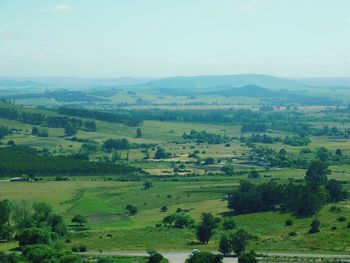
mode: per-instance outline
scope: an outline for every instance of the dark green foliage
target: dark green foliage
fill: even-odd
[[[260,177],[260,175],[258,171],[257,170],[253,170],[249,173],[248,177],[251,178],[255,179]]]
[[[76,134],[78,130],[78,128],[70,122],[67,122],[64,126],[64,131],[67,136],[72,136]]]
[[[333,202],[337,202],[343,200],[347,197],[347,193],[343,190],[341,182],[338,181],[334,179],[328,180],[325,186],[328,191],[330,195],[330,201]]]
[[[308,145],[311,141],[310,139],[306,137],[294,136],[286,136],[283,142],[284,144],[294,146],[304,146]]]
[[[210,157],[209,157],[205,159],[204,162],[206,165],[211,165],[215,163],[215,162],[214,158]]]
[[[232,246],[231,241],[227,235],[222,235],[224,236],[221,236],[219,243],[219,250],[218,248],[219,252],[220,252],[225,256],[231,253],[232,250]]]
[[[220,255],[216,255],[209,252],[202,252],[194,254],[193,254],[184,262],[189,263],[221,263],[222,261],[222,256]]]
[[[291,219],[287,219],[285,222],[285,226],[292,226],[293,225],[293,221]]]
[[[237,224],[233,219],[229,218],[225,218],[222,223],[222,229],[225,230],[231,230],[235,228],[236,228]]]
[[[10,203],[7,199],[0,201],[0,226],[3,225],[7,224],[9,223],[10,213]]]
[[[96,175],[103,174],[125,174],[142,172],[142,170],[138,168],[134,168],[120,164],[116,164],[104,162],[91,162],[83,158],[79,155],[55,156],[43,155],[39,155],[38,151],[34,149],[26,147],[12,147],[0,148],[0,156],[3,156],[0,160],[0,175],[15,176],[20,176],[24,174],[44,175],[71,174],[77,175],[92,174]]]
[[[309,231],[307,232],[310,234],[318,233],[319,231],[320,221],[316,219],[314,219],[311,224],[310,227]]]
[[[81,215],[77,215],[75,216],[71,219],[72,224],[73,223],[75,223],[81,226],[82,226],[87,223],[87,220],[85,216]]]
[[[347,219],[343,216],[341,216],[337,218],[337,221],[340,222],[345,222],[346,220]]]
[[[258,262],[256,258],[256,255],[254,251],[251,251],[247,253],[243,253],[239,256],[238,260],[238,263],[256,263]]]
[[[153,184],[151,182],[147,181],[143,183],[143,188],[144,190],[148,190],[152,188],[153,186]]]
[[[3,263],[25,263],[22,260],[20,255],[14,253],[10,254],[8,254],[4,252],[0,252],[0,262]]]
[[[137,212],[138,211],[137,207],[134,206],[130,204],[126,206],[126,210],[127,210],[129,215],[135,215]]]
[[[235,171],[233,166],[231,165],[224,165],[221,169],[224,173],[226,175],[231,176],[235,175]]]
[[[142,131],[139,127],[136,131],[136,138],[141,138],[142,136]]]
[[[0,126],[0,140],[4,137],[8,135],[9,135],[10,132],[8,128],[3,126]]]
[[[33,127],[32,130],[31,134],[34,135],[38,135],[39,131],[40,130],[36,127]]]
[[[100,258],[95,262],[98,263],[115,263],[115,260],[113,258],[109,257],[103,257],[105,258]]]
[[[43,245],[37,245],[33,246],[27,246],[23,251],[23,257],[31,263],[41,263],[45,262],[60,263],[80,263],[84,262],[82,258],[78,255],[75,255],[68,251],[58,249]]]
[[[329,197],[329,193],[325,187],[312,184],[307,184],[303,185],[290,183],[286,185],[280,185],[272,181],[257,186],[246,181],[242,181],[239,188],[230,195],[228,201],[228,207],[232,209],[238,214],[265,211],[272,211],[278,209],[292,212],[297,215],[302,216],[307,216],[315,214],[321,209],[322,205],[328,201]]]
[[[107,150],[109,151],[114,150],[125,150],[129,148],[129,142],[128,140],[123,138],[124,139],[109,139],[104,142],[103,147]]]
[[[330,157],[330,153],[329,153],[328,149],[325,148],[325,147],[321,147],[317,149],[316,157],[322,162],[326,162],[328,161]]]
[[[165,151],[165,149],[158,147],[155,153],[155,159],[165,159],[170,157],[171,155],[171,154]]]
[[[238,256],[239,256],[244,252],[246,247],[248,243],[250,238],[249,235],[245,230],[241,229],[234,233],[230,234],[229,238],[231,242],[231,246],[234,253]]]
[[[154,253],[150,255],[148,259],[148,263],[158,263],[162,261],[164,257],[159,253]]]
[[[201,221],[200,225],[198,225],[196,233],[197,238],[201,243],[206,244],[208,243],[210,239],[213,235],[214,234],[214,230],[218,227],[218,221],[211,213],[207,213],[205,212],[201,214]]]
[[[176,228],[181,228],[192,227],[194,222],[194,220],[188,215],[181,213],[177,213],[169,215],[165,217],[164,216],[163,223],[170,226],[174,226]]]
[[[189,134],[185,133],[184,133],[182,137],[185,139],[194,140],[196,140],[196,143],[200,143],[217,144],[225,143],[229,141],[229,138],[225,136],[221,136],[220,134],[216,134],[208,133],[205,131],[197,132],[199,131],[191,130]]]
[[[21,246],[31,245],[42,244],[50,244],[52,241],[53,236],[50,232],[45,229],[34,227],[26,229],[18,238],[20,247]]]
[[[306,172],[305,180],[311,182],[324,184],[327,180],[327,174],[329,174],[328,165],[325,163],[321,161],[317,160],[311,162]]]
[[[282,140],[281,138],[277,137],[273,137],[269,136],[266,134],[261,135],[259,134],[253,134],[249,137],[241,137],[240,140],[241,142],[248,143],[257,143],[272,144],[275,142],[281,142]]]
[[[95,121],[84,121],[83,125],[86,130],[89,131],[96,131],[97,129],[97,127]]]
[[[163,212],[164,212],[168,211],[168,207],[166,206],[162,206],[164,207],[161,207],[160,211]]]

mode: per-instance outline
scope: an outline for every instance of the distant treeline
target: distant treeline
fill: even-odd
[[[84,121],[80,119],[65,117],[67,116],[47,116],[41,113],[28,112],[17,110],[16,108],[6,107],[0,107],[0,118],[10,119],[34,125],[46,125],[53,128],[63,128],[70,124],[78,129],[84,129],[92,131],[96,130],[96,125],[94,121]]]
[[[129,126],[139,126],[143,124],[143,122],[142,118],[139,118],[128,112],[119,113],[115,113],[99,111],[84,109],[80,108],[76,108],[60,107],[57,112],[64,115],[74,116],[88,118],[103,121],[115,123],[121,123],[125,124]]]
[[[139,168],[136,168],[120,164],[116,164],[107,162],[91,162],[86,157],[79,155],[58,156],[40,155],[37,150],[27,147],[16,146],[14,147],[8,147],[0,148],[0,176],[16,176],[29,175],[27,176],[36,175],[44,176],[57,175],[99,175],[114,174],[118,175],[137,174],[141,174],[145,173]]]
[[[185,139],[196,140],[196,143],[200,143],[217,144],[225,143],[229,141],[229,138],[226,136],[221,136],[220,134],[208,133],[206,131],[202,131],[200,132],[195,130],[191,130],[189,134],[185,133],[184,133],[182,137]]]

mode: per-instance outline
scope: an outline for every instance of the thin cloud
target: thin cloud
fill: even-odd
[[[64,4],[60,4],[55,6],[55,11],[57,12],[64,13],[68,13],[72,11],[73,9],[70,5]]]

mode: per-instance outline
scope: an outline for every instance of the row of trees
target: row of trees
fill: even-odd
[[[278,184],[272,181],[259,185],[255,185],[247,181],[242,181],[238,189],[230,194],[228,200],[228,207],[235,211],[237,214],[263,211],[280,210],[288,211],[300,216],[307,216],[316,214],[326,202],[337,202],[343,200],[347,197],[347,193],[342,188],[341,182],[334,180],[328,180],[327,175],[329,171],[326,164],[319,161],[312,161],[306,173],[304,184],[298,184],[292,183],[286,184]]]
[[[229,138],[226,136],[221,136],[220,134],[208,133],[206,131],[202,131],[200,132],[195,130],[191,130],[189,134],[188,133],[184,133],[182,137],[185,139],[194,140],[196,140],[196,143],[200,143],[217,144],[225,143],[229,141]]]
[[[81,155],[53,156],[39,154],[38,150],[26,147],[16,146],[14,147],[10,147],[0,148],[0,154],[2,157],[0,160],[0,174],[10,176],[19,176],[25,174],[29,176],[40,175],[61,175],[65,174],[84,175],[92,174],[96,175],[107,174],[141,174],[145,173],[141,169],[128,166],[121,164],[116,164],[102,161],[96,162],[89,161],[87,158]]]

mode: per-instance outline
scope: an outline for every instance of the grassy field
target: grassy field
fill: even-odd
[[[202,212],[210,212],[221,218],[232,216],[226,202],[223,198],[239,185],[240,180],[247,179],[257,183],[273,180],[284,183],[291,179],[304,179],[306,169],[284,168],[267,168],[256,165],[244,165],[236,160],[231,162],[237,170],[248,171],[252,168],[259,169],[261,177],[257,179],[249,179],[247,175],[233,176],[216,175],[229,157],[234,159],[247,155],[250,150],[237,139],[241,136],[240,125],[220,125],[193,123],[146,121],[142,127],[142,138],[136,138],[136,128],[119,124],[96,121],[98,127],[96,132],[79,131],[75,136],[81,139],[93,140],[101,144],[108,138],[126,138],[133,143],[151,143],[162,147],[172,154],[172,158],[160,161],[153,159],[155,148],[149,150],[150,160],[144,160],[144,153],[139,149],[130,149],[129,164],[142,168],[153,176],[130,182],[120,182],[116,176],[72,177],[70,181],[58,182],[48,174],[41,182],[0,182],[0,199],[36,201],[45,201],[52,205],[55,211],[63,215],[68,224],[74,215],[81,214],[87,217],[89,230],[85,232],[71,232],[72,243],[66,243],[67,247],[85,243],[90,251],[118,251],[155,249],[160,250],[190,250],[196,248],[203,250],[216,250],[222,231],[218,230],[212,240],[206,245],[197,244],[194,228],[182,229],[159,226],[165,216],[175,212],[180,207],[198,223]],[[244,228],[256,238],[250,242],[249,247],[258,251],[286,251],[336,253],[349,253],[350,228],[346,228],[350,218],[350,201],[345,201],[336,205],[342,210],[335,213],[330,211],[330,205],[325,206],[317,216],[321,223],[321,232],[313,235],[306,233],[313,218],[297,218],[287,213],[269,212],[233,216],[239,228]],[[31,135],[32,125],[0,118],[0,125],[23,130],[21,134],[12,134],[1,141],[5,144],[10,140],[14,140],[16,144],[34,147],[38,149],[47,148],[52,154],[68,154],[78,152],[83,143],[69,140],[61,128],[48,128],[49,137],[39,137]],[[346,138],[335,138],[324,136],[310,136],[311,142],[307,147],[314,152],[307,157],[313,158],[315,150],[322,146],[333,152],[340,147],[345,155],[350,153],[350,141]],[[194,141],[184,140],[181,135],[193,129],[227,136],[232,138],[229,145],[219,144],[198,144]],[[332,165],[329,178],[345,181],[344,188],[350,191],[350,165]],[[211,157],[223,161],[210,165],[197,164],[195,159],[188,157],[195,150],[199,151],[200,159]],[[267,146],[278,151],[284,147],[290,154],[298,154],[305,146],[289,146],[282,143],[275,143]],[[192,172],[196,172],[200,176],[190,177],[185,174],[173,177],[174,166],[184,163]],[[100,151],[89,156],[93,160],[105,157],[111,157],[110,153]],[[130,203],[138,208],[138,213],[133,216],[128,216],[126,208]],[[292,133],[275,130],[271,130],[268,135],[283,137]],[[0,250],[6,250],[18,244],[13,243],[0,243]],[[143,182],[150,179],[154,187],[149,190],[143,190]],[[285,226],[285,219],[292,219],[295,223],[290,227]],[[346,217],[346,221],[341,223],[336,220],[341,216]],[[165,213],[160,210],[164,205],[169,208]],[[120,151],[122,159],[126,157],[126,151]],[[122,257],[119,262],[130,262]],[[290,232],[295,232],[296,236],[291,236]],[[145,262],[140,259],[132,262]],[[49,110],[45,114],[53,114]],[[267,144],[256,144],[263,146]]]

